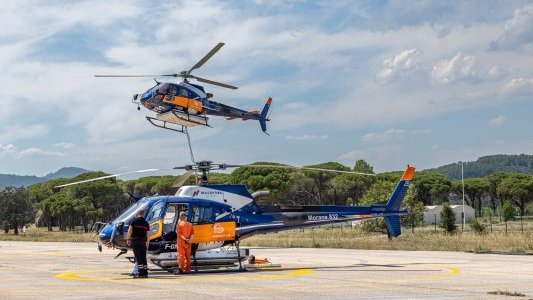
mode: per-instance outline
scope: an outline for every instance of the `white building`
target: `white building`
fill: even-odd
[[[424,223],[429,224],[435,224],[436,221],[437,225],[440,221],[440,214],[442,210],[443,206],[441,205],[436,205],[432,206],[424,206]],[[456,217],[456,223],[462,223],[462,205],[449,205],[455,213]],[[473,218],[475,217],[475,210],[470,206],[466,205],[464,206],[465,214],[465,218],[467,223]]]

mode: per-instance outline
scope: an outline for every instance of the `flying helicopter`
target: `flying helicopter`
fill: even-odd
[[[174,186],[179,188],[175,195],[164,196],[144,197],[133,204],[117,217],[98,230],[100,251],[101,245],[120,250],[118,256],[130,250],[125,239],[129,224],[140,210],[146,211],[145,217],[150,225],[150,245],[148,251],[148,259],[157,266],[172,272],[177,264],[176,255],[176,237],[175,228],[180,210],[187,212],[188,221],[193,224],[195,234],[193,240],[193,262],[195,266],[238,264],[242,268],[242,263],[249,255],[248,249],[240,249],[239,243],[244,239],[255,235],[342,222],[384,217],[389,236],[396,237],[401,234],[400,216],[408,213],[400,208],[415,171],[414,167],[408,165],[386,204],[376,204],[368,206],[304,205],[265,205],[259,200],[269,192],[256,192],[251,194],[243,184],[209,184],[208,175],[211,170],[221,170],[240,167],[262,167],[295,169],[368,175],[372,174],[283,165],[241,165],[215,164],[209,161],[202,161],[195,164],[171,168],[187,171],[175,181]],[[134,173],[157,171],[161,169],[144,170],[105,176],[57,186],[57,188]],[[196,185],[183,185],[193,172],[202,173]]]
[[[156,85],[141,94],[133,94],[132,103],[136,104],[139,111],[141,105],[156,113],[156,117],[145,116],[152,125],[162,128],[177,131],[182,131],[184,126],[191,127],[199,125],[209,126],[209,116],[220,116],[224,117],[228,120],[238,119],[247,120],[255,120],[259,121],[262,131],[266,133],[267,129],[266,122],[270,121],[268,117],[268,112],[273,98],[268,98],[262,110],[247,111],[218,102],[211,100],[213,94],[205,91],[203,86],[191,83],[189,79],[194,79],[200,82],[234,90],[239,88],[231,85],[192,75],[193,71],[200,68],[216,53],[226,44],[219,43],[207,53],[207,54],[188,70],[172,74],[138,75],[95,75],[95,77],[153,77],[156,82]],[[176,78],[181,77],[181,81],[176,83],[162,82],[155,80],[158,77],[167,77]],[[176,129],[166,123],[174,124],[182,127],[181,129]]]

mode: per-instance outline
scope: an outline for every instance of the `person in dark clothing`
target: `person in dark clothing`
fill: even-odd
[[[127,243],[131,248],[132,246],[136,262],[138,265],[138,273],[135,278],[148,278],[147,261],[146,254],[149,244],[149,225],[144,216],[145,212],[141,210],[137,213],[137,218],[133,219],[129,227],[127,237]]]

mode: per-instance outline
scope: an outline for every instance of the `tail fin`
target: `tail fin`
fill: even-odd
[[[397,185],[394,191],[386,205],[387,210],[395,211],[399,210],[409,186],[410,182],[414,176],[415,168],[416,167],[408,166]]]
[[[262,131],[266,133],[267,129],[266,125],[266,121],[270,121],[267,119],[267,115],[273,98],[269,97],[260,115],[260,120],[259,120]]]
[[[409,165],[400,180],[392,195],[386,205],[386,211],[397,211],[399,210],[414,174],[415,168]],[[399,236],[401,234],[400,217],[399,215],[394,215],[390,216],[384,216],[386,226],[388,230],[389,235],[395,237]]]

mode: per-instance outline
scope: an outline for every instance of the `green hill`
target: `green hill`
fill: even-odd
[[[23,186],[27,186],[46,181],[59,178],[72,178],[89,171],[81,168],[73,167],[64,167],[55,172],[46,175],[42,177],[31,175],[22,175],[4,174],[0,174],[0,190],[8,186],[13,186],[18,187]]]
[[[464,163],[464,178],[469,178],[484,177],[498,171],[512,172],[533,174],[533,155],[522,154],[518,155],[494,155],[481,157],[474,161]],[[456,180],[461,179],[461,163],[454,163],[427,170],[425,171],[442,174],[448,177],[449,180]]]

